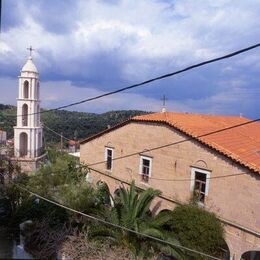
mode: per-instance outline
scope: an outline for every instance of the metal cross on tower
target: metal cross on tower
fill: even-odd
[[[26,49],[30,51],[30,55],[32,58],[32,52],[36,50],[31,47],[33,46],[31,46],[28,48]]]

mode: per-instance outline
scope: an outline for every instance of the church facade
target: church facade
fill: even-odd
[[[187,203],[195,196],[198,201],[198,205],[217,215],[225,228],[225,240],[228,247],[223,249],[231,259],[236,260],[241,258],[246,259],[259,259],[260,249],[260,200],[260,163],[258,151],[260,151],[260,126],[259,122],[251,123],[249,119],[239,117],[206,115],[182,113],[164,112],[160,113],[150,114],[135,117],[86,139],[80,142],[80,162],[89,166],[88,181],[94,183],[105,182],[108,186],[111,194],[115,194],[122,185],[127,187],[133,179],[137,187],[141,189],[153,188],[161,191],[162,195],[154,200],[157,212],[168,209],[172,210],[178,205]],[[219,130],[231,127],[229,130],[221,131]],[[242,125],[235,129],[234,125]]]
[[[43,147],[43,131],[40,119],[40,83],[38,70],[33,62],[31,54],[23,67],[21,71],[19,78],[19,83],[17,103],[17,123],[14,129],[14,160],[16,160],[21,167],[22,171],[29,172],[36,170],[40,162],[44,156]]]

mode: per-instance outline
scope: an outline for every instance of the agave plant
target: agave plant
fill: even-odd
[[[150,212],[151,204],[154,198],[160,194],[160,191],[149,188],[144,191],[137,191],[134,181],[132,182],[129,189],[122,187],[114,200],[114,207],[107,208],[102,213],[103,218],[107,221],[132,230],[141,234],[139,234],[123,229],[110,227],[102,225],[93,225],[88,232],[91,238],[100,239],[109,239],[120,245],[128,247],[132,252],[135,257],[142,258],[149,258],[153,255],[157,254],[161,252],[174,256],[178,259],[183,259],[181,250],[177,249],[164,243],[161,243],[153,239],[140,235],[143,234],[176,244],[180,244],[174,237],[172,233],[167,232],[163,227],[171,220],[171,212],[163,212],[153,217]]]

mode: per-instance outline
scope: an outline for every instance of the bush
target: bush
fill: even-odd
[[[219,249],[226,246],[224,239],[224,230],[222,225],[220,221],[213,212],[211,213],[193,204],[177,206],[174,210],[172,214],[172,219],[170,224],[170,228],[175,234],[182,245],[191,248],[195,249],[202,252],[216,256],[220,256],[222,251]],[[197,255],[196,254],[196,259],[199,259]]]
[[[91,209],[95,207],[96,203],[96,193],[95,189],[88,183],[84,182],[83,183],[66,185],[61,186],[57,192],[57,199],[60,203],[79,211],[86,213],[90,213]]]

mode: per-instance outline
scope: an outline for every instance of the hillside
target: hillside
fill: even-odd
[[[41,120],[43,124],[57,132],[60,133],[62,132],[65,137],[72,139],[75,137],[79,140],[90,136],[103,130],[106,129],[108,125],[112,126],[128,119],[133,116],[147,113],[147,112],[135,110],[117,111],[112,111],[101,114],[90,113],[82,112],[72,112],[63,110],[59,110],[41,114]],[[6,105],[0,104],[0,128],[6,131],[8,138],[13,138],[13,126],[16,125],[16,106]],[[44,128],[44,137],[47,144],[60,142],[60,137],[52,132]]]

